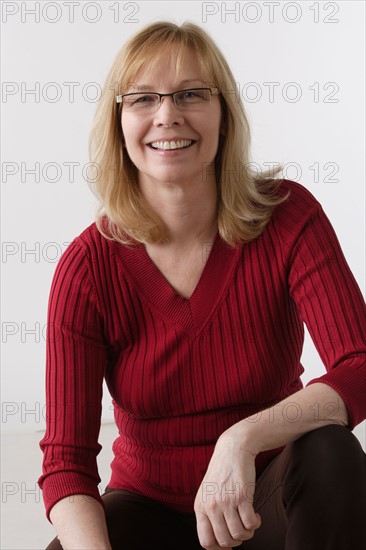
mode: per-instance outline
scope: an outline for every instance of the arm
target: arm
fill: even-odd
[[[202,546],[211,550],[234,547],[253,537],[256,529],[260,527],[260,517],[255,512],[252,505],[255,485],[255,459],[258,453],[284,446],[310,431],[330,424],[347,425],[347,410],[341,397],[331,387],[321,383],[314,383],[278,403],[274,407],[264,410],[233,425],[220,436],[195,501],[195,511],[197,518],[198,533]]]
[[[247,418],[236,424],[224,433],[222,437],[233,437],[238,441],[239,445],[249,451],[255,456],[260,452],[277,448],[284,446],[312,430],[331,424],[336,424],[347,427],[348,419],[347,411],[344,402],[337,392],[327,385],[322,383],[314,383],[283,400],[274,406],[255,415]]]
[[[272,408],[265,410],[234,425],[219,438],[209,466],[196,498],[195,506],[199,536],[203,547],[213,549],[238,546],[241,540],[249,540],[260,525],[260,518],[255,513],[252,506],[256,475],[254,459],[259,452],[284,446],[310,431],[329,424],[347,425],[351,429],[366,417],[364,394],[366,390],[364,329],[365,309],[361,293],[347,264],[333,229],[318,203],[317,204],[302,210],[308,215],[299,233],[290,233],[293,225],[291,216],[279,225],[277,230],[282,237],[282,257],[287,267],[289,292],[297,308],[299,315],[306,325],[327,371],[322,377],[312,380],[306,388],[283,400]],[[290,213],[295,218],[302,215],[300,210]],[[240,491],[229,494],[230,487],[238,487]],[[213,483],[216,491],[207,491]]]
[[[54,505],[50,513],[50,518],[56,530],[59,539],[64,550],[85,550],[86,548],[90,550],[112,550],[108,536],[104,510],[100,503],[93,498],[85,495],[74,495],[71,497],[67,497],[61,500]]]
[[[60,540],[70,548],[76,548],[82,537],[84,548],[88,548],[89,527],[92,516],[96,521],[92,532],[95,540],[103,541],[105,537],[105,519],[102,519],[103,503],[98,490],[99,477],[96,458],[101,448],[98,442],[101,414],[102,384],[107,361],[106,348],[104,343],[102,317],[100,313],[90,265],[84,248],[76,242],[69,247],[58,264],[53,280],[49,300],[46,349],[46,433],[40,444],[43,454],[43,473],[38,482],[42,490],[48,519],[51,511]]]

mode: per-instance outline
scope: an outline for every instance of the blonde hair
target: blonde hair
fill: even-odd
[[[235,79],[223,55],[208,34],[195,24],[187,22],[180,26],[169,22],[157,22],[144,28],[129,40],[117,55],[106,79],[96,113],[89,141],[90,160],[98,165],[101,176],[93,185],[93,190],[100,201],[96,222],[99,231],[107,238],[126,244],[163,242],[167,240],[167,231],[163,222],[149,206],[139,189],[137,169],[131,161],[124,146],[120,117],[120,109],[114,97],[130,87],[139,69],[153,66],[160,61],[156,52],[168,45],[175,61],[177,74],[186,48],[194,51],[206,80],[219,89],[225,135],[221,135],[215,160],[215,171],[217,186],[217,201],[218,230],[222,239],[233,247],[236,242],[252,240],[260,235],[271,217],[274,208],[289,197],[277,195],[277,189],[282,181],[274,178],[282,168],[259,174],[251,169],[249,160],[250,130],[244,108],[236,89]]]

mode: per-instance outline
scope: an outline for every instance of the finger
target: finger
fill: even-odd
[[[247,530],[254,530],[259,528],[261,524],[261,518],[259,514],[255,512],[251,503],[245,501],[240,503],[238,508],[238,512],[240,516],[242,522],[244,526]]]
[[[233,544],[230,543],[223,540],[223,536],[219,541],[216,536],[211,521],[206,514],[196,511],[197,527],[197,532],[200,543],[202,547],[208,550],[231,550]],[[226,527],[227,537],[226,535],[226,541],[231,540],[231,538]],[[212,520],[216,525],[217,520]],[[223,517],[222,519],[223,523],[225,523]],[[235,545],[236,541],[233,541]]]
[[[237,509],[231,508],[226,511],[224,516],[228,529],[233,540],[237,542],[236,546],[240,545],[242,541],[248,540],[252,538],[254,534],[254,529],[247,529],[244,525],[239,513]]]
[[[203,548],[210,549],[216,548],[217,542],[212,529],[211,523],[206,515],[203,513],[196,511],[197,528],[197,532],[200,543]]]
[[[215,537],[218,543],[220,548],[227,547],[231,548],[238,546],[242,543],[234,538],[232,536],[228,526],[222,509],[217,509],[219,510],[211,511],[211,516],[209,510],[208,515],[208,519],[210,520]],[[239,516],[235,509],[228,507],[227,510],[232,509],[232,516],[236,512],[237,517],[240,522]]]

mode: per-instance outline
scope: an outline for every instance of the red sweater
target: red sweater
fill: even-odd
[[[98,443],[101,413],[102,384],[105,377],[112,398],[119,435],[113,446],[114,458],[109,486],[138,492],[182,511],[193,511],[193,502],[219,435],[239,420],[271,406],[302,388],[300,377],[303,371],[301,361],[305,323],[328,373],[310,383],[321,381],[336,389],[348,407],[350,430],[366,417],[365,305],[360,290],[347,264],[334,231],[321,206],[308,190],[296,182],[284,181],[280,192],[291,190],[291,197],[278,207],[262,235],[254,241],[230,248],[217,236],[196,289],[190,299],[183,298],[174,291],[149,257],[143,245],[128,247],[105,239],[93,224],[77,237],[64,253],[55,272],[50,295],[48,317],[46,397],[47,403],[47,431],[40,444],[44,452],[43,473],[38,482],[42,489],[48,517],[51,508],[58,500],[73,494],[87,494],[102,502],[98,490],[99,478],[96,459],[101,447]],[[259,474],[279,449],[258,455],[256,468]]]

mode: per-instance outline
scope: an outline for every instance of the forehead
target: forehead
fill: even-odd
[[[159,52],[149,56],[142,60],[139,67],[131,77],[129,87],[133,87],[143,91],[167,87],[171,88],[188,87],[197,87],[205,85],[211,82],[209,72],[202,61],[199,60],[195,52],[190,48],[177,45],[166,46]]]

